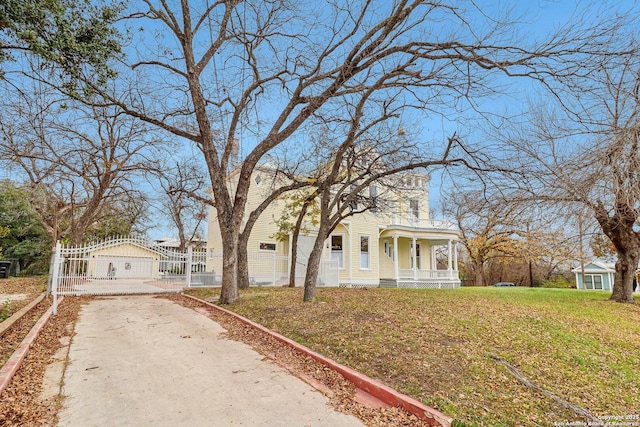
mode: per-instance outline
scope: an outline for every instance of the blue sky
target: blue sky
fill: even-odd
[[[487,15],[492,16],[497,11],[504,11],[511,8],[515,16],[519,16],[518,23],[519,33],[523,40],[529,40],[547,35],[559,27],[575,21],[576,10],[579,12],[584,10],[589,3],[578,1],[546,0],[528,1],[523,0],[509,1],[482,1],[475,2]],[[455,131],[465,131],[465,137],[473,138],[474,134],[464,127],[461,119],[442,111],[440,116],[414,115],[408,114],[402,118],[400,124],[404,127],[408,127],[415,123],[419,123],[414,132],[426,139],[435,139],[450,135]],[[510,96],[495,97],[482,102],[483,109],[500,111],[507,108],[511,108],[532,92],[530,83],[521,81],[516,84],[523,85]],[[596,4],[591,13],[591,17],[598,17],[604,14],[612,14],[625,9],[637,7],[634,1],[623,1],[615,3],[602,2]],[[439,181],[440,174],[434,171],[430,185],[431,197],[431,207],[436,213],[437,218],[441,216],[440,211],[439,195],[442,187],[446,188],[447,183]],[[255,142],[251,141],[249,135],[239,135],[242,139],[242,149],[245,155]],[[164,236],[174,234],[168,228],[161,228],[151,233],[153,237]],[[7,171],[0,170],[0,178],[9,175]],[[480,20],[482,16],[475,17]]]

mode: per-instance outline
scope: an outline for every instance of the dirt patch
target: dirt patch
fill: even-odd
[[[27,299],[29,295],[27,294],[0,294],[0,303],[2,303],[5,301],[19,301]]]

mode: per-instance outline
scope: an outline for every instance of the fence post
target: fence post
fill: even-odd
[[[58,280],[60,273],[60,268],[61,246],[60,241],[57,241],[53,258],[53,264],[52,273],[51,284],[53,299],[53,314],[57,316],[57,308]]]
[[[186,272],[186,286],[187,288],[191,287],[192,262],[193,250],[191,245],[187,247],[186,266],[185,264]]]
[[[277,267],[277,259],[276,252],[274,252],[273,255],[273,273],[272,286],[275,286],[276,284],[276,279],[277,271],[276,273]]]

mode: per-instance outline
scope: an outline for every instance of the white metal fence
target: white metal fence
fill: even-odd
[[[117,237],[94,243],[78,246],[68,246],[57,242],[52,258],[48,291],[52,293],[54,302],[54,314],[57,314],[57,295],[107,295],[178,292],[187,287],[208,286],[221,286],[221,273],[222,255],[209,254],[209,260],[213,266],[213,271],[207,271],[207,251],[189,249],[183,252],[171,248],[167,248],[146,239],[126,237]],[[289,267],[288,257],[268,253],[264,254],[249,254],[248,263],[251,286],[281,286],[288,283]],[[338,286],[338,263],[333,260],[322,260],[317,285],[322,286]],[[306,272],[302,264],[296,271],[296,279],[303,279]]]
[[[52,258],[49,288],[54,300],[54,313],[57,312],[57,295],[104,295],[175,292],[191,285],[191,281],[204,271],[206,263],[206,252],[189,249],[183,252],[161,246],[155,242],[140,238],[118,237],[91,244],[76,246],[68,246],[57,242]]]

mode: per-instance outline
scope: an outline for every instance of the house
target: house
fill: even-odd
[[[386,195],[393,199],[382,207],[356,214],[343,220],[324,242],[318,286],[369,287],[453,288],[461,286],[457,266],[457,244],[460,236],[457,227],[450,221],[429,218],[428,182],[430,177],[425,173],[411,172],[397,176],[394,190]],[[248,243],[249,272],[251,283],[255,285],[283,285],[287,283],[292,250],[291,235],[278,239],[277,220],[282,217],[287,201],[286,197],[273,202],[262,215],[252,230]],[[246,215],[261,203],[273,187],[283,182],[281,178],[275,178],[273,169],[266,167],[257,167],[252,174],[246,209]],[[209,214],[207,271],[222,272],[222,255],[221,239],[215,208],[211,208]],[[303,284],[308,256],[315,240],[313,226],[308,222],[305,234],[300,236],[297,247],[296,283]],[[378,191],[373,185],[369,190],[368,196],[377,197]]]
[[[581,267],[574,268],[572,271],[575,275],[576,279],[576,285],[577,289],[600,290],[612,291],[615,275],[615,263],[605,263],[596,261],[592,261],[584,266],[584,283],[583,285],[582,271]]]

